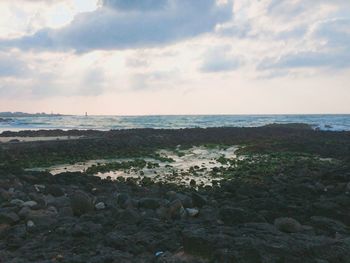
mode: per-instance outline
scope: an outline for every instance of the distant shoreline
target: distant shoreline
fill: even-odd
[[[34,113],[16,112],[0,112],[0,118],[9,118],[26,117],[53,117],[66,116],[68,115],[56,114],[38,113]]]

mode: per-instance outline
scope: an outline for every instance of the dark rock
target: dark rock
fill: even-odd
[[[350,229],[346,225],[339,221],[332,219],[324,217],[318,216],[314,216],[310,218],[311,223],[314,228],[316,228],[318,233],[327,235],[335,237],[337,233],[338,234],[344,235],[348,236],[350,233]]]
[[[199,207],[200,208],[207,204],[207,200],[204,196],[197,193],[192,193],[192,196],[193,204],[195,207]]]
[[[136,211],[138,210],[132,209],[126,209],[118,214],[118,220],[124,223],[132,224],[136,224],[140,223],[142,219],[141,215]]]
[[[55,197],[59,197],[64,195],[65,194],[61,187],[57,185],[49,185],[46,187],[46,191],[49,195],[50,194]]]
[[[82,191],[77,191],[75,192],[74,192],[70,199],[71,201],[71,207],[73,211],[74,215],[79,216],[84,215],[82,214],[88,213],[94,210],[94,206],[93,205],[92,200],[88,194]]]
[[[177,199],[178,200],[175,200],[168,205],[168,217],[174,219],[178,219],[184,217],[186,214],[186,212],[183,206],[181,201]]]
[[[253,212],[239,208],[225,207],[219,210],[219,218],[227,225],[232,225],[245,223],[258,222],[265,222],[265,219],[259,215]]]
[[[21,220],[20,219],[16,213],[12,212],[0,212],[0,224],[8,224],[12,225],[17,223]]]
[[[42,227],[49,227],[53,225],[57,222],[57,213],[53,211],[47,210],[31,210],[26,217],[26,220],[30,220],[34,222],[35,225]]]
[[[120,207],[125,209],[126,208],[132,206],[132,201],[129,196],[130,195],[126,194],[122,193],[123,194],[118,194],[117,199],[117,203]]]
[[[66,217],[70,217],[74,215],[73,211],[71,207],[63,207],[59,209],[59,216]]]
[[[139,207],[149,209],[156,209],[160,207],[161,200],[160,199],[152,198],[143,198],[139,200]]]
[[[300,223],[296,220],[292,218],[285,217],[283,218],[279,218],[275,219],[274,224],[278,230],[288,233],[296,233],[302,231],[302,227]]]

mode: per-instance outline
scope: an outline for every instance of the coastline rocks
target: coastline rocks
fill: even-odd
[[[277,229],[283,232],[288,233],[296,233],[302,231],[302,225],[296,220],[292,218],[288,217],[282,217],[284,218],[279,218],[275,219],[274,224]]]
[[[71,203],[71,207],[75,216],[80,216],[86,213],[93,211],[94,207],[92,201],[92,200],[89,195],[82,191],[78,190],[79,191],[75,191],[70,198]]]

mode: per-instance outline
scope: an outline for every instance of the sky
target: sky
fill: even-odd
[[[169,114],[297,114],[350,113],[350,0],[138,0],[1,0],[0,5],[0,111],[51,112],[65,114],[128,115]]]

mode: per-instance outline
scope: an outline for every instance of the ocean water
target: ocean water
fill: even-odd
[[[61,116],[31,117],[25,117],[11,118],[11,121],[5,122],[0,122],[0,132],[7,131],[33,130],[46,129],[61,129],[65,130],[72,129],[95,129],[99,130],[122,129],[142,128],[171,129],[200,127],[204,128],[209,127],[255,127],[273,123],[306,123],[323,130],[334,130],[338,131],[345,130],[350,131],[350,115],[174,115],[170,116]]]

